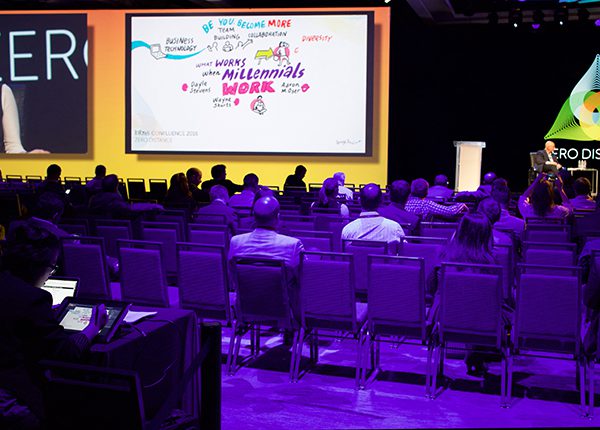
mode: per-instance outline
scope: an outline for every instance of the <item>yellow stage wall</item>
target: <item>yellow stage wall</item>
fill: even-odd
[[[1,154],[0,169],[3,174],[44,175],[47,164],[56,163],[62,166],[63,176],[92,176],[96,164],[105,164],[109,172],[125,178],[169,178],[172,174],[194,166],[203,171],[203,180],[210,179],[210,166],[220,163],[227,165],[228,178],[240,184],[245,173],[254,172],[259,176],[261,184],[281,186],[287,175],[292,173],[296,164],[304,164],[308,170],[305,182],[321,182],[338,170],[346,172],[347,182],[356,184],[370,182],[385,184],[387,177],[390,31],[390,8],[355,8],[343,10],[374,10],[375,32],[373,154],[369,157],[333,157],[294,155],[284,156],[252,155],[167,155],[125,154],[125,13],[160,12],[155,10],[65,11],[34,13],[88,13],[89,56],[88,77],[88,153],[73,155],[27,155]],[[270,10],[252,9],[220,10],[210,9],[210,13],[264,12]],[[168,12],[189,12],[200,13],[204,10],[169,10]],[[285,9],[285,12],[306,11],[310,9]],[[320,9],[334,11],[340,9]],[[1,13],[21,13],[14,11]]]

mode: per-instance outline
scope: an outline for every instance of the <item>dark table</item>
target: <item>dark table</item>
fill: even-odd
[[[142,393],[146,419],[152,419],[173,390],[199,350],[199,344],[197,320],[194,312],[186,310],[167,308],[155,308],[132,306],[133,311],[157,311],[156,315],[135,323],[130,327],[121,328],[119,333],[107,344],[94,344],[91,349],[91,364],[118,369],[133,370],[138,372]],[[186,412],[198,416],[200,385],[199,370],[187,387],[180,406]]]

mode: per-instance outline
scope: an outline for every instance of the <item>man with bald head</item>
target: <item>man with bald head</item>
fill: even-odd
[[[233,236],[230,243],[228,258],[230,265],[235,257],[253,257],[278,259],[283,260],[288,272],[288,292],[294,316],[299,317],[297,304],[299,296],[297,278],[300,255],[304,248],[302,243],[299,239],[280,234],[276,230],[278,223],[280,205],[274,197],[261,197],[254,203],[253,210],[256,228],[252,232]]]
[[[553,141],[546,141],[544,150],[537,151],[534,157],[534,169],[539,173],[550,173],[556,175],[558,174],[558,170],[562,168],[561,164],[559,164],[555,154],[553,154],[554,150],[556,149]]]
[[[381,216],[377,211],[382,201],[382,193],[380,187],[372,182],[364,186],[360,191],[360,198],[362,209],[358,219],[351,222],[344,227],[340,238],[348,240],[356,239],[391,242],[400,242],[404,234],[402,227],[396,222]]]

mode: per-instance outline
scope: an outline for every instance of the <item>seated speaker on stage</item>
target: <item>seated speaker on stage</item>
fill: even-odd
[[[558,174],[558,170],[562,168],[562,164],[558,163],[557,157],[553,153],[556,149],[553,141],[547,141],[545,144],[545,148],[536,152],[534,156],[534,168],[537,173],[546,173],[551,174],[556,177]]]

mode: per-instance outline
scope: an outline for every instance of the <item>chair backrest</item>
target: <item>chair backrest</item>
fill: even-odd
[[[82,182],[81,177],[70,177],[68,176],[64,178],[64,180],[65,188],[68,189],[72,188],[74,186],[78,185],[82,185]]]
[[[306,327],[327,328],[357,331],[353,259],[353,254],[338,253],[306,252],[301,260],[299,269],[302,318],[302,324]]]
[[[388,256],[377,256],[369,255],[368,260],[368,318],[370,331],[375,334],[401,335],[414,337],[424,341],[426,337],[425,279],[425,267],[423,258]]]
[[[149,179],[149,197],[158,201],[161,202],[163,201],[167,193],[168,188],[166,179]]]
[[[9,174],[5,176],[5,179],[7,183],[22,183],[23,181],[22,175],[19,175]]]
[[[314,230],[315,215],[312,215],[280,214],[279,221],[279,228],[282,232],[286,232],[290,230]]]
[[[84,237],[68,238],[61,238],[61,242],[64,270],[66,276],[79,278],[80,282],[77,294],[78,297],[97,299],[111,299],[110,284],[110,280],[107,265],[103,239],[94,237]]]
[[[104,238],[106,253],[113,257],[117,257],[118,253],[117,248],[117,240],[129,240],[133,238],[131,222],[127,220],[96,219],[94,222],[94,228],[96,236]]]
[[[329,231],[333,233],[333,241],[334,251],[338,252],[342,250],[341,241],[341,233],[344,227],[350,220],[343,218],[340,214],[335,215],[331,214],[316,214],[314,224],[314,230],[321,231]]]
[[[576,257],[576,245],[574,244],[551,243],[539,242],[530,242],[524,241],[522,247],[523,262],[527,264],[543,266],[565,266],[567,267],[575,265]],[[544,269],[533,269],[537,271]]]
[[[75,219],[63,218],[57,226],[66,232],[80,236],[90,236],[91,233],[88,219],[79,218]]]
[[[356,291],[360,293],[367,293],[367,256],[371,254],[384,255],[389,255],[390,246],[387,242],[383,241],[357,240],[359,239],[349,240],[344,239],[342,242],[342,252],[354,254],[355,286]]]
[[[540,266],[521,264],[517,268],[517,292],[515,324],[513,342],[517,350],[521,348],[550,351],[579,353],[580,342],[581,306],[582,300],[580,267],[543,267],[544,274],[539,273]]]
[[[398,246],[397,252],[399,256],[416,257],[420,257],[424,259],[425,271],[425,275],[426,279],[430,279],[433,275],[436,266],[439,266],[441,252],[449,240],[445,238],[431,237],[405,236],[403,241]]]
[[[124,198],[122,199],[128,200],[129,198],[128,191],[126,183],[121,179],[123,178],[119,178],[118,186],[118,190],[119,194]]]
[[[226,249],[222,246],[216,246],[187,243],[177,243],[177,251],[179,304],[181,308],[194,310],[200,318],[218,319],[230,323],[231,317],[229,295],[229,287]]]
[[[230,230],[226,225],[206,224],[194,224],[188,224],[188,241],[192,243],[196,243],[208,245],[216,245],[223,246],[227,248],[229,247],[230,237]]]
[[[180,224],[173,222],[153,222],[145,221],[141,223],[142,233],[142,240],[162,243],[162,245],[165,268],[168,274],[174,274],[177,270],[176,243],[185,239],[180,233]]]
[[[156,214],[154,217],[154,221],[161,222],[168,222],[177,223],[178,237],[180,237],[182,242],[186,240],[188,220],[189,220],[190,214],[184,210],[180,209],[180,210],[169,209]]]
[[[324,231],[304,230],[288,230],[285,234],[300,239],[306,251],[316,251],[329,252],[333,251],[333,233]]]
[[[129,199],[145,199],[146,195],[145,180],[142,178],[127,178],[127,186],[129,194]]]
[[[526,227],[524,234],[524,241],[535,242],[560,243],[568,243],[571,238],[571,229],[570,225],[556,224],[529,223]]]
[[[440,274],[440,304],[438,312],[438,326],[441,341],[453,341],[471,344],[494,346],[500,348],[502,344],[502,322],[501,311],[503,302],[502,279],[502,267],[495,265],[485,265],[442,262]]]
[[[493,248],[493,253],[498,263],[503,269],[503,295],[504,299],[513,298],[513,290],[515,275],[515,256],[514,247],[511,245],[495,244]]]
[[[202,224],[206,224],[227,225],[227,217],[222,214],[213,214],[201,213],[195,212],[192,217],[192,223]]]
[[[144,428],[145,413],[143,404],[141,387],[137,372],[63,362],[41,361],[40,366],[43,372],[44,400],[48,428],[71,430],[81,428],[104,428],[140,430]]]
[[[566,224],[567,220],[566,218],[548,217],[537,217],[533,216],[535,217],[526,217],[525,219],[526,225],[535,224]]]
[[[454,235],[458,227],[458,223],[454,222],[420,222],[420,231],[422,236],[427,237],[439,237],[449,239]]]
[[[117,240],[120,269],[122,299],[135,304],[152,306],[165,307],[169,306],[167,286],[162,253],[162,244],[157,242],[126,240]]]
[[[283,260],[262,258],[234,257],[232,261],[232,274],[236,288],[239,314],[235,317],[241,322],[275,323],[278,327],[292,328],[292,319],[290,299],[288,292],[288,275]]]

